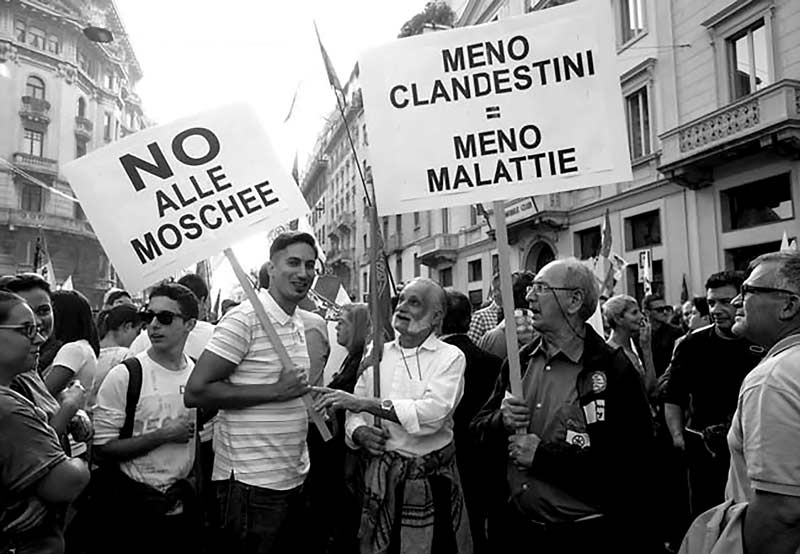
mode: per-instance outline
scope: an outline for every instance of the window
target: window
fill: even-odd
[[[643,0],[619,0],[621,32],[622,43],[624,44],[643,33],[645,29],[643,4]]]
[[[26,95],[38,99],[45,99],[45,87],[44,82],[41,78],[34,76],[29,76],[26,82]]]
[[[366,232],[363,236],[363,245],[365,252],[368,248],[368,244],[367,235]]]
[[[453,283],[453,272],[452,267],[448,267],[443,269],[439,271],[439,279],[441,286],[446,287],[451,287]]]
[[[498,254],[493,254],[492,257],[492,276],[496,275],[498,273],[499,267],[499,259]]]
[[[398,255],[395,262],[395,270],[394,277],[396,282],[402,282],[403,278],[403,274],[402,257]]]
[[[482,261],[480,259],[468,262],[468,282],[482,281]]]
[[[474,226],[477,225],[477,219],[478,215],[476,206],[472,205],[470,205],[470,212],[469,216],[470,226]]]
[[[22,43],[26,43],[26,31],[27,27],[25,21],[16,18],[14,25],[14,33],[16,40]]]
[[[415,252],[413,262],[414,260],[414,277],[419,277],[420,275],[421,263],[420,261],[417,252],[416,254]]]
[[[388,217],[384,216],[382,219],[383,230],[383,234],[384,240],[387,240],[389,235],[389,222]],[[398,239],[399,241],[399,236]]]
[[[86,221],[86,216],[81,206],[78,202],[74,202],[73,204],[74,208],[74,219],[82,221]]]
[[[84,97],[79,97],[77,105],[77,116],[83,118],[87,117],[86,116],[86,101]]]
[[[449,211],[447,208],[443,208],[441,212],[442,222],[442,232],[447,234],[448,232],[449,234]]]
[[[575,246],[575,253],[578,258],[582,260],[593,258],[599,255],[602,241],[601,230],[601,226],[597,226],[579,231],[574,234]]]
[[[625,226],[626,244],[627,250],[632,250],[644,248],[661,244],[661,240],[660,219],[658,210],[648,212],[636,215],[625,219]]]
[[[479,289],[477,290],[471,290],[468,294],[470,303],[473,309],[473,310],[477,310],[482,306],[483,300],[483,291]]]
[[[118,119],[114,121],[116,122],[115,123],[114,140],[118,140],[120,135],[120,122]]]
[[[84,139],[76,138],[76,158],[79,158],[85,156],[87,152],[87,141]]]
[[[399,237],[402,233],[402,216],[398,214],[397,216],[396,214],[396,232]]]
[[[60,40],[58,36],[50,34],[47,38],[47,51],[56,55],[60,54]]]
[[[727,40],[727,46],[731,84],[732,100],[745,96],[763,88],[770,83],[767,35],[763,18],[754,24],[733,36]]]
[[[94,63],[89,56],[82,51],[78,50],[77,55],[77,60],[79,68],[90,77],[93,79],[96,78],[96,67]]]
[[[115,79],[115,77],[113,73],[109,71],[109,72],[105,73],[104,78],[104,85],[106,89],[114,91]]]
[[[46,38],[45,32],[41,28],[33,27],[28,28],[28,43],[35,48],[43,50],[45,49]]]
[[[368,140],[366,124],[365,123],[362,127],[363,141],[364,146],[368,146]]]
[[[23,144],[23,152],[30,155],[39,157],[43,157],[43,134],[42,132],[29,129],[24,129]]]
[[[628,130],[628,134],[631,158],[635,160],[651,153],[651,136],[648,91],[647,87],[643,87],[626,97],[626,114]]]
[[[105,111],[104,116],[104,132],[103,136],[105,141],[108,142],[111,140],[112,126],[112,118],[111,113]]]
[[[36,185],[26,183],[23,186],[21,192],[21,209],[25,211],[38,212],[43,212],[43,199],[42,188]]]
[[[413,219],[414,227],[415,229],[419,228],[420,224],[420,216],[419,212],[415,211],[414,213],[413,211]]]
[[[790,173],[785,173],[748,184],[725,190],[720,193],[723,231],[727,232],[790,219],[794,217],[793,204],[791,194],[791,184]]]

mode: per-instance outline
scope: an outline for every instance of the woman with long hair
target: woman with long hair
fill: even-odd
[[[370,322],[369,305],[361,303],[345,305],[342,309],[336,328],[337,336],[337,342],[342,346],[347,349],[348,353],[338,372],[334,374],[328,387],[346,391],[352,393],[359,375],[359,368],[363,355],[366,342],[370,332]]]
[[[97,317],[97,328],[100,339],[100,349],[97,359],[97,366],[93,386],[89,394],[88,405],[93,406],[97,392],[106,376],[111,369],[122,362],[128,355],[130,346],[141,330],[142,326],[141,317],[136,307],[130,304],[121,304],[101,311]]]
[[[85,296],[76,290],[59,290],[52,294],[54,321],[53,336],[62,344],[53,360],[52,366],[45,375],[45,382],[51,394],[58,395],[71,381],[78,380],[87,391],[92,389],[100,346],[97,330],[94,323],[91,308]]]
[[[46,415],[25,397],[11,389],[10,385],[14,377],[29,370],[34,365],[40,347],[44,340],[34,312],[21,296],[0,289],[0,435],[4,439],[0,451],[0,519],[0,552],[35,552],[62,553],[64,549],[62,526],[64,506],[75,499],[89,481],[88,466],[81,460],[68,458],[60,444],[55,430],[48,424]]]

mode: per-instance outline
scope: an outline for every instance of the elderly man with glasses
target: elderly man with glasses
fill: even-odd
[[[574,259],[552,261],[537,274],[528,294],[534,327],[540,336],[520,350],[523,397],[509,393],[509,370],[506,362],[492,396],[470,426],[486,447],[506,456],[508,504],[500,528],[490,529],[490,540],[497,552],[511,552],[524,543],[539,552],[650,552],[646,527],[651,514],[647,502],[653,433],[648,402],[638,374],[624,354],[609,347],[587,322],[596,309],[599,294],[593,271]]]
[[[750,265],[752,271],[734,301],[736,309],[733,332],[769,349],[761,363],[747,375],[740,389],[736,411],[727,437],[731,458],[726,498],[738,502],[749,502],[743,526],[744,551],[751,554],[794,553],[800,549],[800,409],[800,268],[800,252],[778,252],[757,257]]]

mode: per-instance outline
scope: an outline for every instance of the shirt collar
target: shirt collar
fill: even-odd
[[[280,325],[285,325],[294,319],[297,315],[297,308],[295,308],[295,312],[291,315],[286,313],[277,303],[268,290],[262,290],[259,291],[259,297],[263,302],[263,304],[268,314]]]
[[[775,344],[766,354],[765,359],[772,357],[789,348],[800,345],[800,333],[787,336]]]
[[[554,346],[546,341],[547,340],[543,337],[537,350],[539,350],[550,358],[553,358],[560,353],[564,354],[568,359],[574,363],[579,363],[584,353],[584,341],[575,335],[572,339],[560,348]]]
[[[431,351],[436,351],[443,342],[432,332],[426,339],[418,348]],[[396,340],[391,343],[394,347],[398,349],[402,348],[399,342],[399,336]]]

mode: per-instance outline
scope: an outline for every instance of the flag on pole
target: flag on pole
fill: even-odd
[[[298,95],[299,90],[300,86],[300,82],[299,81],[294,92],[288,112],[283,122],[283,123],[287,123],[293,114],[293,112]]]
[[[783,232],[780,248],[780,251],[786,251],[790,250],[790,246],[787,234],[785,230]]]
[[[600,256],[604,258],[608,259],[611,253],[612,243],[612,235],[611,231],[609,209],[606,209],[602,229],[602,239],[600,251]]]
[[[394,336],[394,332],[391,322],[391,288],[389,282],[389,272],[386,263],[386,259],[382,234],[378,226],[377,210],[372,207],[372,237],[376,242],[376,258],[371,268],[370,279],[376,279],[377,289],[376,299],[370,298],[370,302],[378,301],[380,321],[377,324],[377,328],[384,328],[384,340],[393,340]]]
[[[50,286],[54,291],[56,288],[56,282],[54,268],[51,259],[47,256],[44,263],[41,267],[37,268],[37,272]]]
[[[683,274],[682,282],[681,295],[680,297],[681,305],[689,300],[689,294],[688,287],[685,274]]]
[[[331,61],[320,37],[316,22],[314,22],[314,26],[326,71],[330,85],[337,91],[342,91],[342,87]]]

